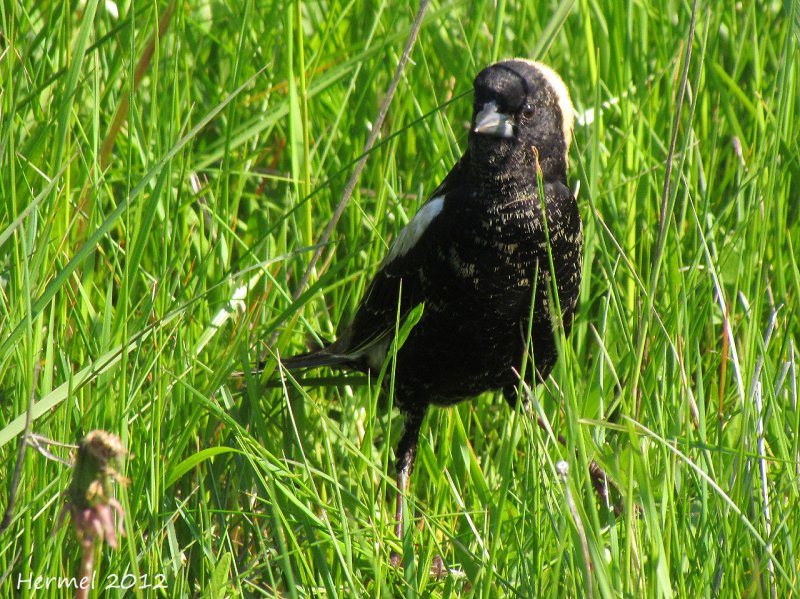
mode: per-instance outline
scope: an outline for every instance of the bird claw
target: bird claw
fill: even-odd
[[[437,554],[433,559],[430,570],[429,575],[432,579],[438,581],[443,579],[449,575],[455,578],[466,577],[465,573],[461,570],[446,566],[441,555]],[[395,551],[391,551],[389,561],[392,568],[399,569],[403,568],[403,556]]]
[[[430,573],[431,578],[438,581],[449,575],[455,578],[462,578],[466,576],[465,572],[459,569],[448,567],[441,556],[437,554],[434,558],[431,566]]]

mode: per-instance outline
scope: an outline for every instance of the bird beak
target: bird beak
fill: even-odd
[[[504,138],[510,138],[514,135],[512,123],[509,116],[497,111],[497,104],[494,102],[487,102],[476,116],[473,132],[479,134],[484,134]]]

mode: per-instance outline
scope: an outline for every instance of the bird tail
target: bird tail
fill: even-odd
[[[343,353],[337,350],[341,349],[338,344],[322,338],[322,346],[320,346],[318,341],[309,338],[307,341],[308,352],[280,359],[282,366],[289,370],[297,370],[322,367],[329,367],[350,369],[354,368],[355,361],[352,353]]]
[[[283,367],[289,370],[295,370],[322,367],[345,367],[353,363],[353,355],[339,354],[331,351],[329,346],[322,348],[286,358],[281,358],[281,363]]]

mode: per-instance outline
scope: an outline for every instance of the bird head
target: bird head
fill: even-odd
[[[532,164],[537,154],[545,179],[551,176],[565,179],[568,152],[574,119],[574,112],[568,91],[561,77],[546,65],[523,59],[513,59],[495,63],[483,69],[474,80],[474,106],[469,143],[472,156],[481,160],[491,168],[522,168]]]

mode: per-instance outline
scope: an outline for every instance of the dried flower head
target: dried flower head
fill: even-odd
[[[68,500],[62,512],[62,521],[67,512],[71,515],[77,538],[85,550],[93,547],[96,541],[105,542],[113,548],[117,548],[117,531],[114,521],[114,513],[118,514],[120,521],[119,534],[125,535],[121,522],[124,518],[124,513],[120,504],[111,494],[111,480],[124,484],[128,482],[113,468],[113,463],[127,453],[119,438],[115,435],[102,430],[95,430],[88,433],[80,442],[72,481],[68,490]]]

